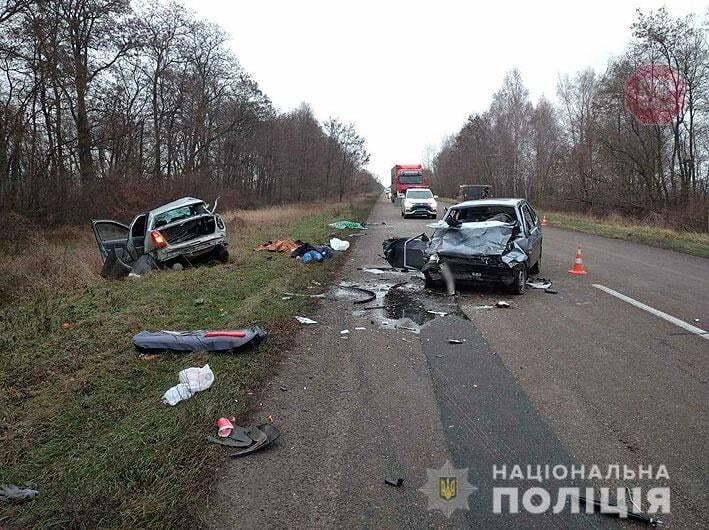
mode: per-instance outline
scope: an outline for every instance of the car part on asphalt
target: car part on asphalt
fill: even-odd
[[[550,288],[546,288],[544,292],[548,294],[558,294],[558,291],[554,289]]]
[[[207,363],[204,367],[190,367],[179,372],[178,376],[179,384],[172,387],[165,392],[162,399],[163,403],[173,406],[179,402],[190,398],[197,392],[208,389],[212,384],[214,380],[214,374]]]
[[[465,341],[465,339],[454,339],[450,338],[452,339],[448,339],[449,344],[463,344]]]
[[[509,302],[500,300],[495,305],[495,307],[499,308],[503,308],[507,309],[511,308],[511,304]]]
[[[133,336],[133,342],[138,351],[145,353],[152,353],[162,351],[189,352],[201,351],[218,352],[235,352],[248,345],[255,347],[265,340],[267,334],[265,330],[257,325],[247,329],[234,330],[190,331],[169,331],[165,330],[155,332],[143,331]]]
[[[528,287],[536,289],[540,289],[544,290],[550,288],[552,285],[552,281],[544,278],[535,278],[533,279],[528,279],[526,283]]]
[[[403,478],[388,478],[384,480],[385,484],[396,487],[401,487],[403,484]]]
[[[27,485],[21,488],[13,484],[2,484],[0,487],[0,501],[13,502],[20,502],[32,500],[40,493],[36,490],[32,489]]]
[[[384,258],[389,262],[392,267],[400,269],[411,267],[417,269],[422,269],[427,261],[426,253],[430,240],[425,234],[420,234],[410,238],[391,238],[383,242],[383,248]]]

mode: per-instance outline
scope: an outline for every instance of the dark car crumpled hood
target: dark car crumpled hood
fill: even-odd
[[[515,225],[498,221],[484,221],[486,222],[464,223],[457,227],[450,227],[444,222],[438,223],[427,250],[429,254],[436,253],[440,256],[448,256],[462,258],[477,256],[501,256],[502,261],[511,267],[526,260],[528,255],[514,240],[511,249],[509,244],[513,236]]]
[[[429,253],[437,253],[441,255],[452,255],[464,257],[473,255],[477,256],[484,255],[502,255],[505,251],[513,232],[513,225],[495,221],[474,223],[465,223],[457,227],[450,227],[445,223],[439,223],[432,237],[428,249]]]

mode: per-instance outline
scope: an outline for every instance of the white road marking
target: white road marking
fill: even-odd
[[[670,315],[640,302],[614,290],[599,284],[591,284],[596,288],[601,290],[609,294],[634,306],[644,310],[673,324],[693,334],[695,334],[709,341],[709,336],[708,332]]]

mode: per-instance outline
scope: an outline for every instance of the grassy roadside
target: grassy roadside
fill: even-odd
[[[304,310],[309,301],[303,298],[281,299],[282,290],[306,290],[312,280],[326,281],[339,266],[338,259],[307,267],[283,255],[250,250],[263,241],[288,236],[309,241],[323,241],[332,231],[326,224],[338,219],[364,219],[373,203],[372,197],[348,204],[305,207],[284,216],[275,209],[225,214],[229,226],[232,260],[226,265],[152,274],[137,281],[94,282],[84,287],[55,291],[51,297],[37,295],[0,310],[0,483],[31,483],[40,493],[36,500],[19,505],[0,505],[0,527],[58,526],[65,527],[193,527],[209,484],[224,456],[223,448],[204,443],[216,417],[246,414],[249,390],[260,385],[274,368],[281,352],[290,345],[295,328],[291,316]],[[130,338],[141,329],[192,329],[242,327],[257,322],[264,324],[270,334],[266,343],[256,352],[233,355],[188,354],[141,358],[134,352]],[[172,408],[159,402],[162,393],[177,382],[177,371],[190,366],[201,366],[208,362],[216,377],[211,388]]]
[[[648,245],[682,252],[702,257],[709,257],[709,234],[705,233],[681,231],[668,229],[630,221],[619,216],[612,216],[608,218],[598,218],[577,214],[561,213],[541,210],[540,215],[544,213],[550,226],[575,230],[586,233],[612,238],[634,241]]]

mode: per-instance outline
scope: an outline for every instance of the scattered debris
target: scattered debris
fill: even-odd
[[[506,301],[500,300],[495,305],[495,307],[500,308],[511,308],[511,304],[510,303]]]
[[[465,339],[455,339],[451,338],[449,339],[448,340],[449,344],[462,344],[467,340]]]
[[[216,423],[218,430],[217,435],[222,438],[227,437],[230,435],[234,428],[234,424],[236,421],[235,417],[228,418],[222,417],[217,420]]]
[[[365,289],[353,284],[348,284],[342,283],[334,288],[328,293],[328,297],[334,300],[343,301],[350,301],[356,304],[361,304],[370,302],[376,298],[376,293],[368,289]]]
[[[349,329],[343,329],[345,330],[341,330],[340,333],[342,335],[346,335],[350,333]]]
[[[295,318],[299,323],[304,324],[317,324],[317,321],[310,319],[306,317],[299,316],[295,316]]]
[[[258,326],[247,329],[236,330],[188,331],[170,331],[166,330],[154,332],[143,331],[133,336],[133,343],[138,351],[144,353],[154,353],[164,351],[193,352],[199,351],[222,352],[234,352],[248,345],[255,347],[265,340],[267,334],[265,330]]]
[[[365,330],[368,328],[364,327],[355,327],[354,329],[359,331],[360,330]]]
[[[191,398],[194,393],[208,389],[212,384],[214,380],[214,374],[207,363],[204,367],[190,367],[179,372],[178,376],[179,384],[172,387],[165,392],[162,399],[163,402],[172,406],[183,400]]]
[[[428,310],[427,311],[427,312],[442,317],[447,315],[448,313],[440,311]]]
[[[310,263],[314,261],[316,262],[320,262],[324,261],[325,257],[319,252],[314,250],[311,250],[302,255],[301,259],[304,264]]]
[[[335,228],[340,230],[347,229],[361,229],[366,230],[366,227],[361,224],[357,222],[345,220],[340,220],[342,221],[335,222],[328,225],[330,227]]]
[[[350,246],[349,241],[343,240],[336,238],[331,238],[329,242],[329,246],[336,251],[346,251]]]
[[[541,290],[547,289],[551,287],[552,283],[551,281],[543,278],[535,278],[533,279],[529,279],[526,284],[528,287],[536,289],[543,289]]]
[[[550,288],[548,288],[544,290],[545,293],[550,294],[558,294],[558,291],[554,289]]]
[[[30,488],[27,484],[21,488],[13,484],[2,484],[0,487],[0,501],[13,502],[20,502],[32,500],[38,495],[38,491]]]
[[[398,478],[392,479],[388,478],[384,480],[385,484],[396,487],[398,487],[402,486],[403,482],[403,478]]]
[[[280,433],[276,427],[270,423],[267,423],[256,426],[248,427],[235,427],[231,434],[225,438],[221,438],[210,436],[206,438],[209,442],[236,448],[239,449],[230,455],[232,457],[238,457],[250,454],[263,448],[269,445],[279,437]]]
[[[203,305],[205,302],[204,298],[197,298],[194,300],[194,304],[197,305]]]
[[[274,242],[269,241],[254,249],[256,251],[284,252],[292,252],[303,244],[303,242],[299,240],[294,240],[289,238],[285,239],[278,240]]]
[[[287,391],[287,387],[283,385],[281,385],[280,388],[281,391],[285,392]]]

